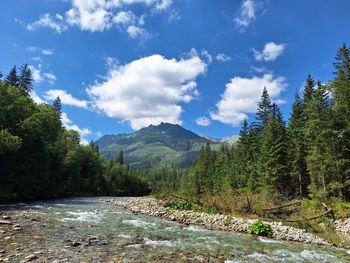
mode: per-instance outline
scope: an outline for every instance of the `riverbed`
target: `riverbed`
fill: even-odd
[[[186,225],[163,219],[140,214],[133,214],[123,207],[98,201],[101,198],[76,198],[26,204],[0,205],[0,215],[12,224],[0,224],[0,262],[118,262],[266,262],[350,262],[350,255],[348,250],[293,242],[280,241],[231,232],[209,230],[196,226]]]

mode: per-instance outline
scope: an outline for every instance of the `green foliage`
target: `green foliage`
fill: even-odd
[[[267,88],[264,88],[258,107],[255,121],[249,124],[244,120],[240,133],[239,141],[230,149],[224,146],[214,148],[207,144],[202,146],[197,159],[193,166],[182,175],[178,193],[192,202],[214,207],[222,211],[242,211],[250,213],[259,213],[266,204],[254,198],[259,195],[259,199],[268,200],[273,204],[297,197],[308,197],[319,202],[326,202],[332,199],[343,201],[350,201],[350,51],[345,44],[337,51],[335,66],[335,79],[326,84],[316,83],[311,75],[307,76],[306,83],[302,98],[297,93],[292,108],[292,112],[287,126],[278,106],[271,102]],[[239,205],[225,203],[229,199],[241,201]],[[343,207],[338,205],[341,214],[345,215]]]
[[[12,151],[18,151],[21,146],[22,142],[21,138],[17,136],[14,136],[6,130],[0,130],[0,154]]]
[[[178,125],[166,123],[163,123],[157,126],[152,125],[142,129],[132,134],[106,135],[99,139],[96,143],[99,147],[101,154],[110,159],[114,159],[122,150],[124,159],[131,167],[138,169],[147,169],[178,168],[185,168],[191,166],[195,160],[201,147],[206,144],[209,140],[199,136],[185,129]],[[218,146],[218,144],[212,144]]]
[[[10,86],[18,87],[19,83],[19,79],[17,75],[17,71],[16,66],[14,66],[6,77],[4,81],[7,85],[12,85]]]
[[[268,224],[263,223],[261,220],[257,220],[248,227],[248,232],[255,235],[262,236],[271,236],[272,234],[272,229],[270,225]]]
[[[148,193],[148,184],[140,179],[141,175],[131,170],[128,166],[118,162],[108,161],[99,154],[98,149],[93,143],[89,145],[81,145],[79,135],[76,131],[64,129],[60,117],[60,105],[53,106],[46,104],[37,105],[29,96],[31,75],[28,67],[24,66],[21,73],[28,75],[21,78],[19,87],[10,85],[10,81],[15,75],[15,68],[10,73],[6,83],[0,81],[0,178],[0,201],[28,200],[83,195],[140,195]]]
[[[18,87],[25,95],[29,95],[33,87],[32,86],[33,79],[32,76],[31,71],[28,65],[26,64],[20,68],[20,75],[18,78]]]
[[[193,208],[194,204],[185,200],[179,200],[181,201],[176,201],[165,204],[165,207],[169,207],[176,210],[193,210]]]

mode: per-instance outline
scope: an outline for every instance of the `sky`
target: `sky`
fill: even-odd
[[[34,80],[34,90],[31,95],[37,103],[51,103],[58,95],[62,102],[62,122],[69,129],[78,130],[83,142],[97,139],[106,134],[129,133],[149,125],[163,122],[176,123],[199,134],[219,138],[238,134],[243,120],[253,121],[257,106],[262,90],[266,87],[273,101],[281,107],[285,119],[288,120],[295,92],[300,92],[309,73],[324,84],[333,78],[333,59],[337,50],[344,42],[350,45],[349,23],[350,0],[301,0],[289,1],[267,0],[70,0],[2,0],[0,12],[0,70],[5,76],[14,65],[20,66],[26,63],[30,66]]]

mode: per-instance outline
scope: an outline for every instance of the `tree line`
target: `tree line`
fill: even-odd
[[[344,43],[336,55],[334,65],[334,79],[325,84],[315,80],[311,75],[307,76],[306,83],[301,96],[297,90],[288,123],[285,122],[280,109],[269,97],[268,90],[264,88],[258,107],[255,120],[250,123],[244,121],[240,131],[239,141],[232,149],[223,144],[218,151],[213,151],[209,145],[202,147],[197,161],[187,174],[182,178],[179,190],[187,198],[200,202],[205,198],[220,195],[224,196],[229,192],[248,195],[255,194],[277,200],[305,197],[314,198],[320,200],[328,200],[333,199],[350,201],[350,50]]]
[[[61,102],[58,97],[52,105],[35,103],[30,96],[33,86],[32,74],[28,65],[23,65],[17,74],[17,68],[13,67],[3,81],[0,71],[0,201],[30,200],[83,195],[140,195],[148,192],[147,184],[140,179],[140,175],[128,167],[122,160],[122,155],[114,160],[107,160],[100,155],[97,147],[92,143],[82,146],[78,132],[65,129],[61,121]]]

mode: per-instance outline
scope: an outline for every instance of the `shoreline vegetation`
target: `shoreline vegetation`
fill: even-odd
[[[223,143],[216,152],[207,144],[200,149],[196,162],[187,170],[181,170],[170,165],[161,169],[137,171],[125,163],[122,150],[112,161],[103,157],[94,143],[82,145],[78,131],[65,129],[62,120],[65,116],[58,96],[52,105],[45,103],[36,103],[30,96],[33,88],[30,68],[27,64],[20,68],[19,75],[14,66],[4,80],[0,80],[0,202],[58,198],[88,193],[97,195],[127,196],[153,194],[164,196],[178,195],[187,202],[180,203],[174,202],[166,208],[159,199],[131,198],[119,204],[133,211],[166,218],[190,224],[201,224],[223,230],[229,229],[246,232],[256,217],[266,219],[272,230],[272,238],[310,243],[347,247],[350,242],[336,233],[350,233],[350,56],[350,50],[344,43],[336,54],[334,65],[334,79],[324,83],[315,80],[308,74],[302,94],[297,92],[293,103],[290,117],[287,123],[279,107],[269,96],[269,87],[264,87],[255,118],[249,123],[244,120],[238,142],[231,147]],[[270,229],[265,223],[259,222],[251,231],[270,233]],[[287,206],[294,200],[301,200],[301,206]],[[252,217],[244,219],[227,215]],[[280,207],[275,211],[267,210],[273,207]],[[276,221],[286,221],[282,225]]]
[[[198,226],[203,227],[209,230],[214,230],[229,231],[241,233],[250,233],[249,226],[261,219],[242,217],[238,217],[226,214],[221,214],[203,210],[201,212],[192,210],[179,209],[173,208],[169,205],[172,201],[151,197],[127,197],[123,198],[113,198],[101,201],[110,204],[122,207],[127,210],[133,213],[138,214],[138,213],[150,216],[162,218],[173,221],[192,226]],[[304,229],[297,228],[292,226],[286,225],[280,221],[262,220],[263,223],[270,226],[272,231],[270,235],[265,237],[277,240],[300,242],[307,244],[312,244],[326,246],[332,246],[349,249],[350,246],[339,244],[335,244],[323,238],[308,232]],[[341,226],[341,220],[339,221],[335,221],[334,226],[338,225],[337,232],[348,236],[350,232],[349,223]]]

